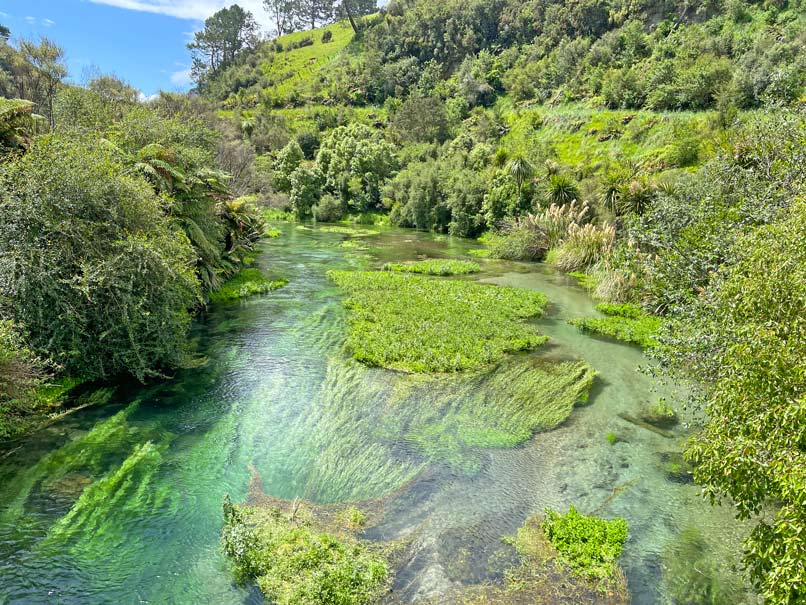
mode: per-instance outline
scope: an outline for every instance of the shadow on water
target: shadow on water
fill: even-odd
[[[496,370],[472,376],[430,379],[365,368],[346,359],[342,351],[344,318],[339,291],[325,278],[327,269],[374,268],[386,262],[465,255],[475,244],[445,237],[392,230],[361,236],[283,225],[284,237],[266,242],[258,263],[272,275],[289,279],[289,286],[269,295],[210,309],[195,325],[192,338],[209,363],[162,384],[119,389],[114,404],[74,415],[32,437],[24,448],[0,460],[0,603],[158,602],[163,603],[257,603],[261,595],[233,585],[218,545],[223,495],[244,499],[253,466],[270,495],[282,498],[304,497],[322,503],[380,498],[400,490],[387,506],[384,519],[367,537],[380,540],[415,536],[415,554],[395,583],[400,602],[438,596],[463,583],[499,580],[507,555],[500,538],[513,533],[529,515],[549,507],[563,510],[572,504],[585,513],[626,517],[632,533],[623,557],[635,604],[671,603],[672,569],[664,558],[693,525],[700,532],[686,543],[706,553],[717,574],[730,575],[737,530],[727,511],[710,508],[679,468],[670,474],[685,435],[679,431],[670,439],[621,419],[663,395],[674,401],[675,392],[659,392],[638,367],[647,362],[637,349],[583,335],[564,320],[593,312],[593,302],[570,279],[538,266],[484,261],[480,281],[540,290],[552,301],[548,316],[538,323],[552,341],[536,355],[516,357]],[[586,406],[574,408],[576,378],[555,388],[552,372],[583,361],[599,373]],[[544,407],[530,410],[526,389],[544,389]],[[559,428],[545,431],[567,416]]]

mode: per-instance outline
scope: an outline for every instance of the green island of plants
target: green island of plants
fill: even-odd
[[[445,280],[386,272],[361,272],[331,271],[327,275],[350,295],[343,304],[349,310],[347,348],[356,360],[369,365],[409,372],[424,373],[456,372],[480,368],[499,360],[508,352],[533,350],[548,339],[539,333],[536,327],[520,320],[541,316],[547,301],[543,294],[514,288],[503,288],[453,280]]]
[[[323,505],[300,499],[284,500],[265,494],[259,474],[253,472],[248,492],[248,504],[234,506],[227,496],[223,505],[224,521],[221,542],[236,580],[241,584],[255,583],[269,600],[277,605],[333,603],[340,605],[368,605],[381,602],[396,576],[416,553],[417,540],[371,541],[359,537],[359,533],[372,528],[383,518],[384,500],[363,500],[359,506],[341,504]],[[513,536],[503,536],[501,548],[489,556],[488,564],[502,573],[502,579],[476,580],[457,587],[448,594],[449,601],[462,605],[553,605],[557,603],[620,605],[630,602],[626,579],[615,560],[627,535],[626,521],[618,519],[610,521],[578,515],[571,520],[569,512],[564,545],[586,553],[590,565],[598,573],[581,573],[567,564],[566,556],[549,538],[548,519],[539,514],[529,517]],[[446,560],[446,566],[461,565],[461,552],[456,552]],[[426,598],[419,601],[425,605],[437,605]],[[438,602],[445,603],[445,595]]]
[[[247,268],[241,270],[214,292],[210,293],[209,298],[211,302],[218,303],[232,301],[247,297],[254,295],[267,293],[280,288],[288,283],[284,280],[271,280],[258,269],[254,268]]]
[[[421,261],[405,263],[386,263],[383,267],[383,271],[388,271],[402,273],[412,273],[441,276],[464,275],[481,272],[481,268],[479,264],[471,261],[430,259]]]
[[[597,317],[573,319],[568,322],[584,331],[608,336],[624,342],[638,345],[644,348],[650,348],[657,345],[656,336],[662,325],[662,319],[648,314],[635,304],[619,304],[601,303],[595,308],[606,317]]]
[[[277,605],[292,605],[326,603],[345,605],[367,605],[375,602],[386,590],[390,572],[385,558],[374,547],[354,536],[365,520],[364,514],[354,508],[345,509],[327,520],[325,515],[317,514],[315,506],[305,502],[278,502],[274,506],[246,507],[233,505],[227,497],[224,502],[224,527],[222,533],[222,544],[225,552],[232,562],[235,575],[240,582],[254,581],[269,600]]]
[[[617,571],[617,559],[621,554],[628,535],[628,524],[623,518],[616,518],[610,521],[591,516],[584,516],[571,506],[568,512],[563,515],[551,510],[547,511],[542,526],[547,537],[559,552],[561,560],[583,576],[596,580],[606,580],[614,577]]]

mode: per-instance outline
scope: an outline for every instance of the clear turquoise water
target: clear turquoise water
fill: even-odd
[[[650,379],[636,369],[646,362],[638,349],[582,335],[564,319],[594,312],[589,297],[565,277],[534,266],[488,262],[478,280],[539,290],[549,297],[552,309],[541,325],[552,341],[539,355],[547,358],[584,360],[601,373],[588,406],[576,410],[566,424],[513,449],[462,451],[478,462],[471,473],[445,461],[428,460],[406,436],[407,410],[395,409],[403,376],[350,363],[341,351],[344,325],[339,292],[326,280],[325,271],[338,268],[369,268],[388,261],[465,254],[471,243],[399,230],[352,240],[366,249],[342,246],[345,235],[284,226],[284,237],[266,243],[258,264],[291,283],[277,293],[211,309],[194,327],[194,338],[207,363],[159,386],[119,388],[112,405],[79,413],[30,438],[23,446],[0,460],[0,603],[260,603],[257,592],[233,586],[218,544],[223,496],[242,501],[254,470],[271,496],[341,502],[395,496],[389,501],[384,519],[367,537],[389,539],[415,535],[415,555],[398,576],[393,599],[404,602],[442,595],[461,584],[496,578],[491,560],[504,534],[511,534],[531,514],[549,507],[627,518],[632,533],[623,558],[635,604],[669,603],[661,555],[685,528],[694,525],[703,532],[705,551],[719,573],[730,575],[737,550],[737,528],[727,510],[711,509],[692,484],[670,481],[662,471],[663,455],[679,450],[684,434],[668,439],[623,421],[618,412],[633,413],[658,396]],[[426,385],[414,392],[425,407],[434,402],[438,393]],[[612,446],[605,437],[612,431],[621,439]]]

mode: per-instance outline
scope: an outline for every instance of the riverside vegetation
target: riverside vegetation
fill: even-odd
[[[268,219],[333,222],[322,231],[370,240],[383,224],[480,239],[484,256],[545,264],[582,277],[604,317],[572,319],[580,328],[643,346],[668,378],[692,381],[691,406],[703,419],[685,453],[695,479],[713,502],[729,502],[749,527],[743,556],[748,577],[767,604],[788,605],[805,599],[804,416],[804,182],[806,8],[801,0],[581,0],[447,0],[394,0],[378,12],[372,2],[268,2],[278,36],[261,41],[252,15],[235,5],[212,16],[191,44],[196,95],[167,94],[142,104],[133,88],[113,76],[97,75],[83,87],[68,85],[64,51],[49,40],[10,42],[7,27],[0,32],[0,440],[16,439],[73,406],[70,388],[129,377],[147,384],[203,362],[187,334],[194,314],[211,301],[271,290],[281,283],[248,266]],[[451,372],[445,390],[521,371],[513,353],[534,350],[546,341],[532,322],[548,304],[540,294],[471,283],[475,262],[434,260],[390,264],[385,271],[334,271],[331,278],[347,292],[347,350],[361,363],[413,373]],[[570,361],[532,377],[541,387],[565,380],[558,408],[544,419],[544,388],[529,406],[492,413],[483,401],[451,414],[409,425],[420,455],[472,472],[478,462],[465,446],[508,447],[562,421],[590,386],[593,371]],[[151,446],[132,449],[129,469],[147,484],[165,446],[155,435]],[[111,474],[102,491],[124,498],[130,485]],[[91,514],[78,510],[69,520],[78,527],[94,527]],[[418,473],[416,465],[394,476],[401,483]],[[466,423],[481,410],[483,429]],[[697,585],[690,594],[706,594],[712,589]],[[101,496],[88,492],[82,507]]]

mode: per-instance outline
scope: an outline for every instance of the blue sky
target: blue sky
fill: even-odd
[[[80,84],[90,69],[96,68],[105,73],[115,73],[149,96],[160,90],[186,90],[190,85],[188,77],[190,58],[186,45],[195,31],[202,27],[203,19],[233,2],[225,0],[0,0],[0,22],[12,30],[12,38],[46,36],[65,48],[71,81]],[[270,27],[267,16],[261,9],[262,0],[241,0],[238,4],[252,11],[263,26]]]

